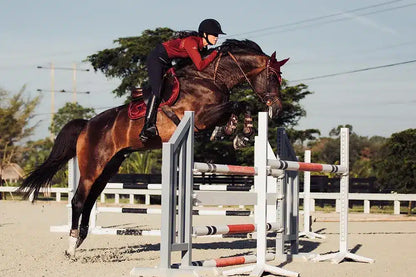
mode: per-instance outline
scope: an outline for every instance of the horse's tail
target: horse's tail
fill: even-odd
[[[87,124],[88,120],[80,119],[76,119],[67,123],[62,129],[57,136],[51,152],[46,160],[26,177],[19,189],[19,191],[24,192],[24,199],[27,199],[33,192],[34,194],[33,200],[37,199],[41,187],[45,187],[50,186],[50,183],[53,177],[70,159],[76,155],[76,147],[78,136]]]

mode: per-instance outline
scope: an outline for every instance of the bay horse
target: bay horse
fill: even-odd
[[[33,193],[36,200],[41,187],[49,186],[53,175],[60,169],[72,158],[77,156],[79,165],[80,179],[77,189],[71,201],[72,207],[72,222],[69,239],[69,247],[67,254],[71,256],[75,255],[75,251],[87,236],[91,209],[111,177],[116,174],[127,154],[137,151],[160,148],[163,142],[167,142],[177,127],[167,115],[159,110],[157,117],[157,127],[159,131],[159,136],[143,145],[139,138],[139,133],[144,123],[144,118],[133,120],[129,120],[127,104],[104,111],[90,120],[78,119],[73,120],[66,124],[57,136],[49,157],[24,180],[20,188],[26,198]],[[281,73],[279,68],[286,63],[288,59],[277,61],[275,52],[270,56],[266,55],[255,42],[248,40],[227,40],[220,46],[218,57],[203,71],[197,71],[193,64],[184,65],[175,71],[180,83],[180,92],[178,98],[171,108],[178,118],[182,118],[185,111],[195,111],[195,128],[197,132],[215,126],[222,119],[230,113],[229,91],[236,85],[245,81],[249,83],[254,92],[268,107],[270,117],[275,117],[282,106],[280,96]]]

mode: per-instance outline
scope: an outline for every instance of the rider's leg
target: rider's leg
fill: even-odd
[[[156,125],[156,121],[157,117],[158,107],[160,103],[160,97],[156,95],[152,94],[151,98],[149,99],[148,104],[146,107],[146,111],[145,122],[144,126],[140,134],[140,140],[144,142],[153,137],[158,135],[158,133]]]
[[[166,51],[162,45],[158,45],[149,55],[147,61],[147,66],[149,81],[151,88],[151,96],[147,103],[146,110],[145,123],[143,128],[140,134],[140,141],[145,142],[153,137],[158,135],[156,124],[158,108],[161,101],[161,93],[163,81],[163,77],[168,67],[167,56]]]

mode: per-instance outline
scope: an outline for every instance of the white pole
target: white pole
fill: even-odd
[[[340,147],[340,165],[347,168],[347,172],[342,174],[340,184],[340,246],[340,252],[348,252],[348,243],[347,239],[348,235],[348,217],[349,201],[348,197],[349,191],[349,128],[341,128],[341,135],[340,139],[341,143]]]
[[[342,173],[340,184],[340,227],[339,248],[339,252],[321,255],[312,258],[313,261],[318,261],[331,260],[331,262],[337,264],[346,259],[350,259],[356,261],[368,263],[372,263],[375,261],[373,259],[357,255],[352,253],[348,251],[348,220],[349,186],[349,128],[342,128],[341,130],[340,139],[341,143],[340,148],[340,161],[341,167],[346,168],[346,172]]]
[[[310,223],[310,182],[311,174],[309,171],[305,171],[304,174],[304,204],[303,202],[304,210],[304,232],[306,233],[311,232]],[[304,159],[305,163],[310,163],[311,161],[311,151],[306,149]]]
[[[312,232],[311,223],[310,218],[311,220],[311,216],[312,202],[314,206],[314,201],[312,201],[311,200],[310,183],[311,185],[311,175],[310,171],[305,171],[304,174],[304,227],[304,231],[299,234],[299,236],[305,236],[311,239],[318,238],[324,239],[327,238],[323,235],[316,233]],[[305,150],[304,161],[306,163],[311,163],[311,151],[309,150]]]

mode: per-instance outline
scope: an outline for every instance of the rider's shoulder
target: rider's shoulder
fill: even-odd
[[[199,42],[202,38],[198,36],[189,36],[182,39],[183,40],[188,41],[192,41]]]
[[[202,43],[202,38],[198,36],[189,36],[184,38],[183,37],[182,41],[184,45],[193,46],[197,46],[199,49],[199,47]]]

